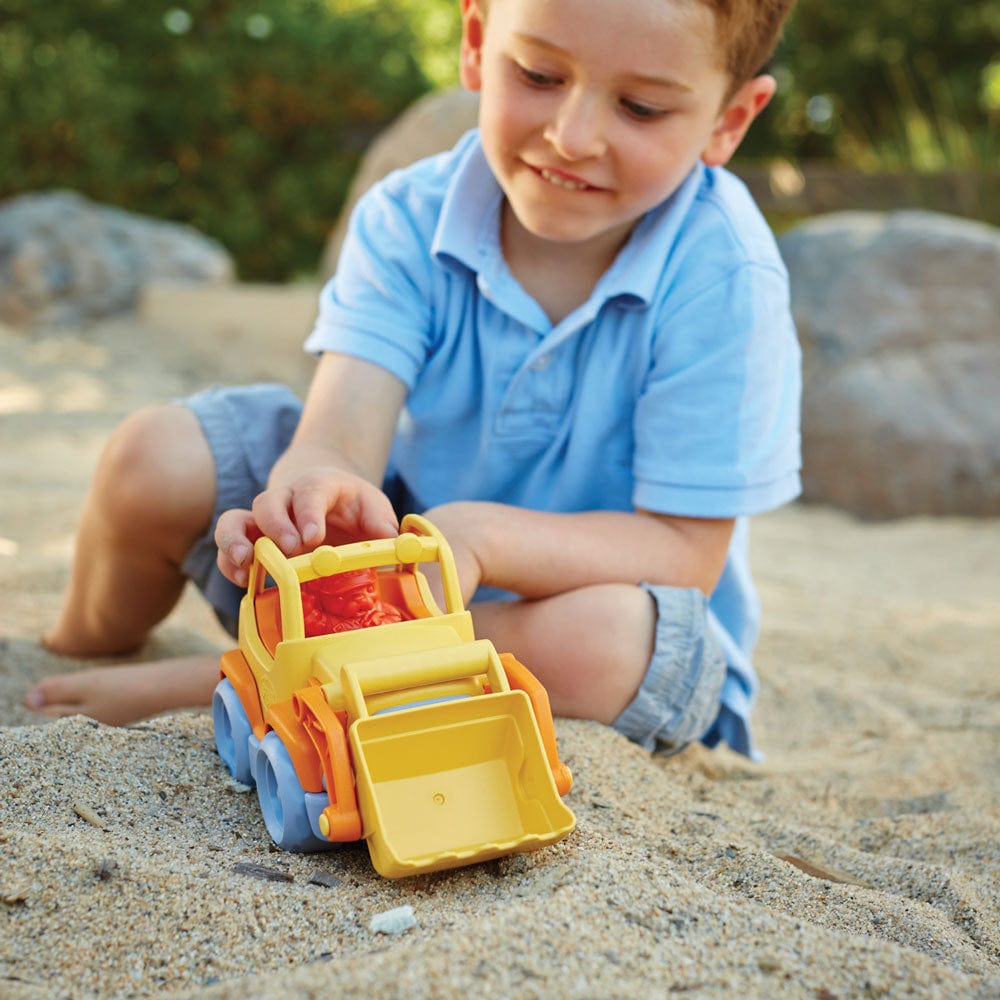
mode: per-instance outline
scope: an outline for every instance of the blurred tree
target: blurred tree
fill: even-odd
[[[458,57],[461,34],[460,0],[326,0],[331,9],[338,12],[365,12],[371,14],[384,14],[389,10],[409,24],[415,37],[414,53],[428,78],[438,87],[450,87],[458,85]]]
[[[220,240],[234,253],[243,278],[281,280],[314,270],[361,154],[373,135],[430,86],[455,84],[460,23],[458,0],[144,0],[0,0],[0,198],[50,187],[70,187],[104,202],[189,223]],[[949,0],[800,0],[774,62],[780,92],[739,153],[742,159],[823,158],[864,168],[931,169],[978,166],[994,169],[1000,158],[1000,0],[982,0],[957,7]]]
[[[335,12],[321,0],[147,0],[142,5],[120,0],[0,0],[0,197],[59,185],[136,211],[187,222],[223,242],[235,256],[244,278],[282,280],[314,269],[359,158],[371,137],[430,85],[416,60],[410,26],[389,11]]]
[[[766,114],[762,128],[751,130],[746,152],[758,155],[781,153],[798,159],[829,158],[855,166],[929,170],[947,167],[996,167],[1000,152],[1000,0],[986,0],[956,5],[950,0],[845,0],[832,4],[823,0],[799,0],[774,63],[780,86],[778,97]]]

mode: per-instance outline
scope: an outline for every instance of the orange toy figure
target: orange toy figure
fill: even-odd
[[[376,569],[370,568],[352,572],[346,572],[305,582],[301,587],[305,635],[310,637],[345,632],[355,629],[394,623],[403,620],[403,614],[394,606],[383,601],[379,598]]]

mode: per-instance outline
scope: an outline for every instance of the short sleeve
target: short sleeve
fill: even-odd
[[[731,517],[762,512],[793,500],[800,490],[800,432],[801,356],[790,312],[787,277],[781,266],[743,261],[665,313],[656,331],[652,362],[635,411],[634,502],[637,507],[684,516]]]
[[[425,229],[433,229],[433,219],[427,219],[428,205],[414,206],[408,202],[407,189],[391,184],[392,178],[365,193],[354,210],[336,273],[321,292],[317,322],[304,347],[311,352],[336,351],[358,357],[384,367],[411,388],[427,358],[431,335],[431,268],[428,248],[432,239]]]

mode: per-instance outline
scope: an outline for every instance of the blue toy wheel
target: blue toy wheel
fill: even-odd
[[[228,678],[223,678],[216,687],[213,697],[212,713],[217,750],[221,758],[235,780],[251,787],[255,782],[251,771],[249,740],[252,735],[252,728],[242,703]]]
[[[331,841],[317,837],[311,825],[306,802],[306,794],[296,774],[286,747],[276,732],[272,731],[267,733],[257,749],[253,767],[261,810],[268,832],[276,845],[283,850],[295,852],[311,852],[331,849]]]

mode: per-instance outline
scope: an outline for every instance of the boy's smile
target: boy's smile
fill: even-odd
[[[484,12],[483,0],[464,0],[462,77],[466,87],[481,91],[480,127],[485,155],[506,197],[503,224],[503,247],[514,272],[519,251],[531,256],[546,249],[576,256],[590,268],[607,266],[639,218],[671,195],[700,158],[713,165],[725,162],[745,130],[741,114],[736,141],[726,97],[730,84],[716,42],[714,14],[706,4],[691,0],[493,0]]]
[[[596,190],[595,186],[581,179],[572,176],[560,170],[546,167],[533,167],[543,179],[557,187],[573,191]]]

